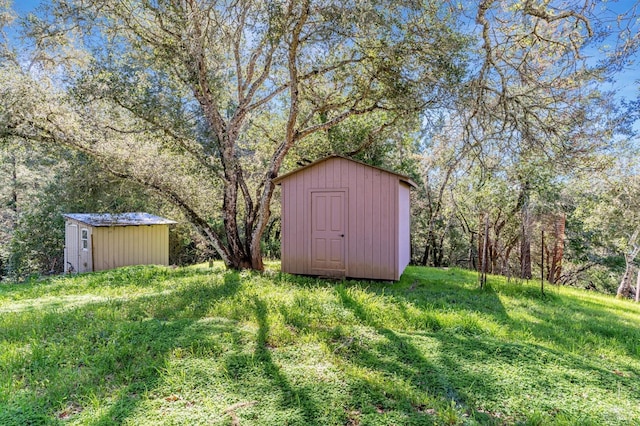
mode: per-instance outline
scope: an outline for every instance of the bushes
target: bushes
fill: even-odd
[[[25,194],[19,207],[17,216],[7,234],[7,242],[3,244],[4,252],[0,252],[0,278],[4,275],[13,280],[20,280],[34,274],[51,274],[63,272],[64,222],[63,213],[78,212],[100,212],[118,213],[130,211],[145,211],[174,218],[180,215],[173,207],[141,187],[111,176],[105,172],[93,161],[80,154],[70,153],[42,177],[41,183],[34,194]],[[178,264],[194,263],[203,259],[202,250],[193,240],[193,232],[190,226],[180,223],[171,230],[171,262]]]

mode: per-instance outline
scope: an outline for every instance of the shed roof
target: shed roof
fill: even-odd
[[[160,225],[177,224],[175,221],[150,214],[141,212],[132,212],[128,213],[120,213],[116,214],[106,213],[73,213],[63,214],[64,217],[75,220],[90,226],[99,227],[122,226]]]
[[[287,173],[277,177],[273,179],[273,183],[278,184],[282,181],[301,171],[317,165],[328,160],[336,158],[343,159],[353,162],[397,176],[400,180],[415,188],[417,187],[417,184],[408,176],[383,168],[375,166],[350,158],[335,154],[322,158],[317,160],[299,168]]]

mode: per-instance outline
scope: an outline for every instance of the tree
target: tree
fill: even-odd
[[[497,157],[513,163],[531,156],[545,159],[551,170],[569,170],[606,144],[616,123],[611,117],[607,96],[597,86],[638,47],[633,30],[609,61],[592,66],[583,55],[590,42],[601,40],[603,24],[593,1],[547,2],[482,0],[479,4],[430,1],[354,1],[315,0],[227,1],[57,0],[39,18],[31,15],[24,24],[35,48],[18,54],[5,46],[0,74],[0,137],[16,137],[73,147],[95,158],[113,174],[151,188],[179,207],[230,268],[262,268],[260,240],[272,218],[270,207],[275,189],[271,178],[294,166],[297,160],[335,152],[366,156],[374,162],[387,161],[386,147],[415,133],[427,114],[454,116],[463,123],[461,139],[480,166]],[[503,246],[496,236],[493,253],[507,259],[513,249],[510,238]],[[501,235],[513,209],[502,209],[493,229]],[[429,244],[438,251],[445,233],[430,233]],[[522,221],[522,246],[525,253],[531,223]],[[429,230],[444,210],[435,202]],[[627,26],[635,15],[630,13],[617,20]],[[478,228],[466,222],[466,230]]]
[[[424,135],[420,155],[416,156],[419,160],[419,179],[415,180],[420,183],[413,200],[416,232],[414,232],[422,243],[418,250],[420,255],[419,263],[425,266],[429,265],[438,267],[448,263],[453,259],[446,259],[444,243],[456,221],[456,209],[450,199],[453,190],[456,186],[456,182],[465,166],[465,162],[469,147],[464,141],[459,131],[460,123],[448,118],[441,119],[437,126],[428,134]]]
[[[624,124],[623,115],[617,112],[610,93],[602,93],[599,84],[613,73],[633,49],[635,37],[621,44],[619,50],[606,61],[596,64],[588,61],[585,53],[592,43],[612,35],[605,26],[612,17],[622,26],[633,25],[634,12],[617,16],[604,12],[591,1],[553,2],[506,2],[487,0],[458,6],[458,18],[478,34],[477,55],[469,54],[470,65],[464,86],[459,87],[454,104],[441,114],[450,122],[460,122],[461,132],[446,130],[438,134],[438,127],[427,121],[431,140],[443,139],[443,145],[454,151],[447,161],[437,143],[425,155],[426,170],[422,174],[425,203],[417,217],[424,222],[425,246],[421,263],[434,262],[442,253],[440,241],[451,226],[451,219],[444,219],[443,195],[453,190],[464,168],[457,166],[463,156],[469,159],[463,167],[478,168],[469,175],[479,179],[462,190],[463,198],[495,185],[506,177],[510,180],[502,186],[516,195],[495,200],[483,197],[477,199],[485,205],[467,208],[460,224],[472,238],[478,224],[470,224],[489,211],[493,236],[489,240],[490,269],[501,258],[503,270],[507,270],[508,259],[520,244],[520,277],[531,278],[531,247],[534,236],[533,229],[544,214],[563,214],[553,205],[559,194],[548,193],[563,187],[557,183],[567,179],[576,169],[597,168],[593,160],[597,153],[610,148],[610,139]],[[559,269],[560,245],[555,245],[551,264],[556,274]],[[514,220],[521,219],[519,236],[514,231]],[[627,33],[620,27],[620,40]]]
[[[631,291],[634,266],[635,259],[640,251],[638,240],[640,233],[638,226],[640,219],[640,207],[637,196],[640,190],[640,178],[635,172],[636,166],[634,161],[624,166],[624,160],[615,161],[615,170],[608,170],[606,175],[599,179],[592,178],[584,182],[575,189],[579,194],[581,201],[574,209],[571,215],[572,222],[580,227],[588,240],[590,257],[594,257],[592,263],[609,265],[611,270],[617,271],[615,277],[621,277],[616,293],[618,297],[629,297]]]
[[[60,167],[47,155],[42,147],[35,146],[23,140],[11,140],[0,144],[0,279],[11,267],[11,242],[19,225],[20,219]]]
[[[469,7],[468,13],[475,18],[481,40],[478,46],[482,53],[476,60],[466,96],[461,96],[459,109],[465,116],[465,140],[478,148],[479,156],[491,159],[498,152],[506,166],[501,168],[519,183],[520,233],[520,274],[524,279],[532,276],[531,268],[533,229],[536,218],[532,209],[531,198],[550,188],[549,183],[564,181],[578,169],[596,169],[594,155],[609,148],[610,140],[628,124],[616,109],[612,93],[601,93],[600,84],[612,75],[629,59],[630,52],[637,51],[638,39],[633,30],[637,25],[635,8],[617,16],[592,2],[535,2],[529,0],[509,3],[492,0],[486,0]],[[587,60],[586,50],[605,38],[615,45],[606,60],[594,65]],[[559,236],[555,241],[549,278],[557,278],[562,253]],[[538,176],[546,177],[547,184],[533,185]],[[558,198],[547,194],[537,200]],[[512,173],[518,168],[523,169],[524,173]],[[511,252],[507,243],[505,254]],[[496,172],[488,169],[489,176]],[[553,206],[540,206],[545,210]],[[562,233],[558,224],[558,236]]]
[[[20,62],[4,67],[1,134],[74,147],[98,159],[110,172],[152,188],[175,204],[216,250],[229,268],[263,268],[259,242],[271,217],[270,206],[275,187],[271,180],[279,174],[291,149],[306,144],[326,143],[329,130],[366,116],[369,126],[366,144],[399,121],[415,121],[421,111],[445,104],[449,87],[455,87],[463,73],[460,54],[466,40],[454,31],[450,14],[439,2],[355,1],[310,0],[213,2],[192,0],[148,2],[144,1],[60,1],[56,1],[43,19],[30,18],[28,28],[36,42],[38,65],[64,72],[45,84],[36,82],[33,70],[25,70]]]
[[[617,291],[616,297],[621,298],[629,298],[631,291],[631,282],[633,277],[634,267],[634,262],[640,250],[640,242],[637,240],[640,233],[640,226],[638,226],[629,238],[627,242],[627,249],[624,253],[625,265],[625,271]]]
[[[68,149],[51,150],[44,146],[24,142],[12,143],[0,149],[0,159],[4,155],[16,161],[5,163],[15,184],[0,187],[0,217],[7,217],[12,220],[0,229],[2,244],[0,256],[4,264],[4,273],[14,279],[20,279],[32,274],[60,273],[63,269],[64,223],[63,213],[78,212],[107,212],[118,213],[130,211],[147,211],[176,217],[177,212],[164,202],[138,186],[109,175],[91,158]],[[170,258],[173,263],[190,255],[177,239],[184,231],[177,225],[170,230]],[[0,182],[4,183],[4,167],[0,167]]]

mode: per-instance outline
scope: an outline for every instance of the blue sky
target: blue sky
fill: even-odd
[[[40,3],[40,0],[15,0],[13,1],[14,9],[20,14],[31,11]]]

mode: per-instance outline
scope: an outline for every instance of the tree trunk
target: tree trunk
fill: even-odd
[[[507,219],[501,219],[502,212],[500,211],[497,218],[495,220],[493,225],[494,233],[494,238],[490,245],[490,262],[491,266],[490,273],[495,274],[500,272],[498,267],[498,263],[501,259],[502,252],[501,247],[501,237],[502,231],[506,223]]]
[[[541,243],[542,247],[541,252],[541,272],[540,276],[541,286],[541,293],[544,297],[544,267],[545,251],[545,247],[544,228],[541,232]]]
[[[475,238],[475,234],[468,223],[465,217],[461,213],[458,217],[463,229],[469,236],[469,242],[467,254],[467,268],[471,270],[476,270],[476,263],[475,265],[476,258],[474,255],[473,251],[475,244],[474,240]]]
[[[421,262],[422,267],[423,266],[428,266],[428,264],[430,248],[431,230],[430,229],[427,233],[426,241],[425,245],[424,252]]]
[[[483,260],[482,262],[483,256],[483,251],[484,253],[483,246],[484,237],[483,228],[483,219],[481,215],[478,219],[478,230],[477,253],[477,271],[482,275]]]
[[[442,267],[442,261],[444,256],[443,245],[443,239],[446,233],[446,228],[444,232],[438,240],[436,237],[435,232],[429,231],[427,237],[423,256],[421,262],[422,266],[429,266],[429,259],[431,259],[431,266],[438,267]]]
[[[629,245],[632,250],[624,255],[626,264],[625,271],[616,295],[617,298],[628,298],[631,290],[631,277],[633,269],[633,262],[640,251],[640,247],[637,243],[638,236],[640,235],[640,225],[632,235],[629,240]]]
[[[447,220],[444,230],[442,231],[438,240],[437,245],[438,249],[437,254],[434,254],[435,261],[436,261],[439,267],[443,266],[444,264],[443,260],[445,255],[444,244],[444,240],[449,231],[451,221]]]
[[[637,274],[636,291],[635,298],[635,302],[638,303],[640,302],[640,270],[639,268]]]
[[[251,251],[250,268],[254,270],[260,271],[264,271],[264,266],[262,254],[261,250],[260,239],[256,241],[252,241]]]
[[[509,266],[509,262],[512,250],[513,250],[513,244],[509,244],[505,249],[505,253],[503,258],[502,271],[501,273],[509,278],[510,278],[511,274],[511,271]]]
[[[520,277],[524,279],[532,279],[531,256],[531,238],[530,219],[530,215],[525,206],[522,211],[521,245],[520,260],[521,271],[520,272]]]
[[[566,228],[566,215],[563,213],[558,219],[557,225],[556,246],[555,256],[556,266],[554,282],[558,282],[562,273],[562,264],[564,253],[565,230]]]
[[[18,187],[17,166],[17,162],[15,154],[11,153],[9,159],[10,164],[11,168],[11,196],[9,204],[9,208],[16,214],[18,210]]]
[[[480,287],[484,288],[486,284],[486,276],[488,268],[488,260],[489,238],[489,215],[485,213],[484,224],[484,231],[482,247],[481,271],[480,280]]]
[[[625,264],[626,262],[625,272],[620,283],[616,296],[618,298],[628,298],[630,294],[631,288],[631,279],[633,271],[633,267],[632,260],[629,255],[625,255]]]
[[[475,259],[476,259],[473,253],[474,244],[474,235],[475,234],[470,231],[469,232],[470,236],[469,241],[468,257],[467,261],[469,270],[473,270],[476,269]]]
[[[564,244],[564,236],[566,217],[563,213],[562,215],[556,217],[554,223],[554,234],[555,242],[551,259],[551,264],[549,269],[548,278],[549,283],[553,284],[557,282],[561,274],[562,263]]]

